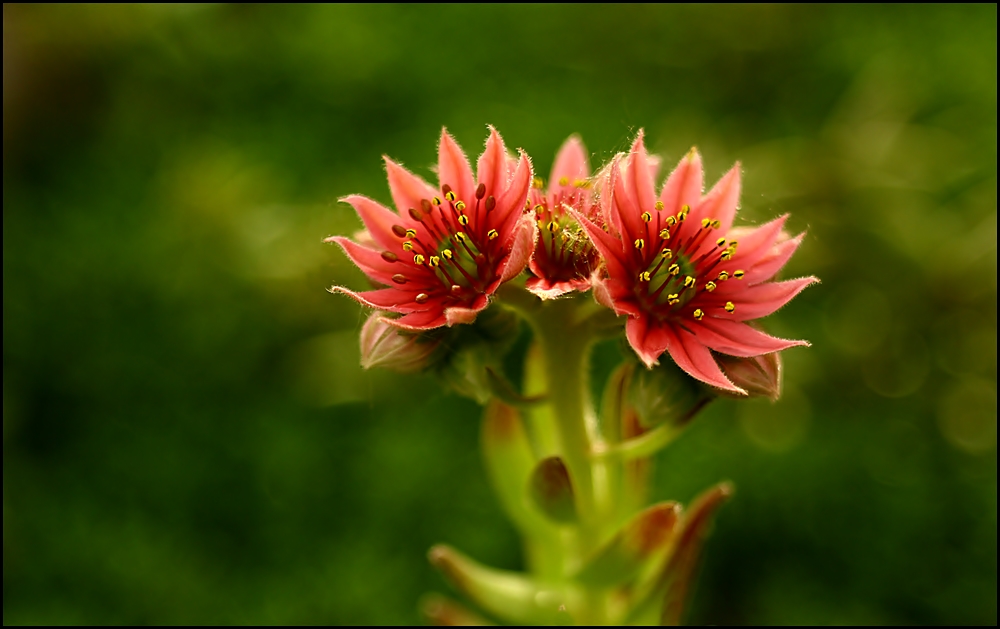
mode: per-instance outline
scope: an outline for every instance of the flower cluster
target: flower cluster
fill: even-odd
[[[803,234],[792,238],[783,230],[785,215],[757,228],[733,227],[740,195],[740,172],[738,163],[705,194],[701,156],[692,148],[656,192],[655,175],[660,161],[647,153],[641,131],[627,154],[618,154],[594,177],[582,141],[570,136],[558,153],[547,185],[534,175],[528,155],[510,156],[498,132],[492,128],[474,174],[465,154],[447,131],[441,131],[437,188],[385,157],[388,180],[396,212],[360,194],[343,198],[357,210],[368,231],[361,243],[339,236],[330,237],[379,288],[359,293],[337,285],[331,288],[381,312],[379,324],[416,332],[472,322],[505,282],[517,281],[527,266],[523,287],[545,301],[592,288],[596,301],[625,317],[626,340],[646,367],[654,366],[666,355],[689,375],[716,388],[746,394],[727,374],[733,373],[732,357],[756,358],[807,342],[774,338],[748,323],[776,311],[817,278],[809,277],[779,282],[768,282],[784,265],[802,242]]]

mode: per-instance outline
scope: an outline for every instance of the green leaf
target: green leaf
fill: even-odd
[[[568,470],[560,457],[549,457],[539,462],[532,474],[529,483],[529,492],[536,505],[544,513],[554,521],[565,524],[577,522],[578,516],[573,488]]]

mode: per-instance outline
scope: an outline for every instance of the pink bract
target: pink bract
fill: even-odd
[[[403,329],[424,330],[473,321],[499,285],[521,273],[528,261],[534,239],[534,221],[523,213],[532,179],[531,161],[523,152],[518,160],[510,159],[499,133],[491,127],[485,150],[478,160],[476,178],[467,159],[457,142],[443,128],[439,146],[438,189],[385,156],[389,185],[397,212],[361,195],[351,195],[340,200],[353,206],[366,226],[372,244],[361,244],[337,235],[325,240],[339,244],[350,259],[374,282],[385,287],[360,293],[336,285],[328,290],[346,294],[367,306],[403,315],[386,321]]]
[[[711,352],[747,358],[809,343],[775,338],[743,322],[772,314],[817,278],[808,277],[780,282],[767,282],[781,269],[800,244],[803,234],[789,240],[782,230],[787,215],[756,228],[732,228],[740,193],[740,164],[735,165],[707,194],[703,194],[703,173],[700,155],[693,148],[668,177],[658,196],[654,190],[654,174],[640,132],[628,156],[616,156],[603,182],[606,229],[573,211],[605,261],[604,275],[595,279],[595,298],[621,315],[628,315],[626,334],[631,347],[648,367],[654,366],[665,351],[689,375],[710,385],[739,393],[747,393],[727,378]]]
[[[599,213],[593,192],[586,150],[578,136],[570,136],[558,152],[550,177],[548,189],[543,191],[541,181],[537,179],[528,196],[538,228],[534,251],[529,262],[529,269],[533,276],[526,281],[527,289],[543,299],[552,299],[572,291],[587,291],[591,285],[591,275],[600,262],[599,255],[575,220],[567,212],[571,208],[592,220],[599,220]]]

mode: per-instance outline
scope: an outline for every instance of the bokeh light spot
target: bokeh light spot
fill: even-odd
[[[997,401],[995,384],[979,378],[969,378],[956,383],[943,395],[938,410],[938,425],[946,440],[955,447],[971,454],[983,454],[995,449],[997,436]]]
[[[807,434],[812,412],[808,398],[798,388],[787,386],[780,400],[773,403],[769,400],[763,398],[744,401],[738,406],[738,419],[741,427],[748,438],[761,449],[772,452],[784,452],[792,449],[804,441]]]

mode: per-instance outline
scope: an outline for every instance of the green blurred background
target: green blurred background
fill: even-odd
[[[718,479],[733,479],[739,492],[719,518],[688,619],[694,623],[997,623],[996,293],[996,6],[483,7],[371,6],[5,6],[3,10],[3,623],[415,623],[421,594],[448,588],[424,561],[428,546],[443,540],[492,565],[520,567],[518,540],[491,495],[478,455],[478,407],[425,377],[360,371],[356,337],[364,315],[356,304],[323,290],[334,282],[363,289],[364,277],[321,238],[355,231],[360,223],[336,198],[355,191],[390,201],[379,156],[388,154],[429,177],[440,127],[446,124],[470,154],[478,154],[490,122],[546,176],[557,148],[569,133],[581,133],[597,166],[645,128],[650,148],[672,164],[697,143],[713,182],[738,158],[744,167],[743,225],[791,211],[790,228],[809,234],[784,276],[815,274],[823,279],[766,323],[773,332],[814,343],[786,353],[786,395],[779,404],[717,402],[659,460],[655,498],[687,500]],[[614,343],[598,349],[598,369],[609,370],[619,354]]]

